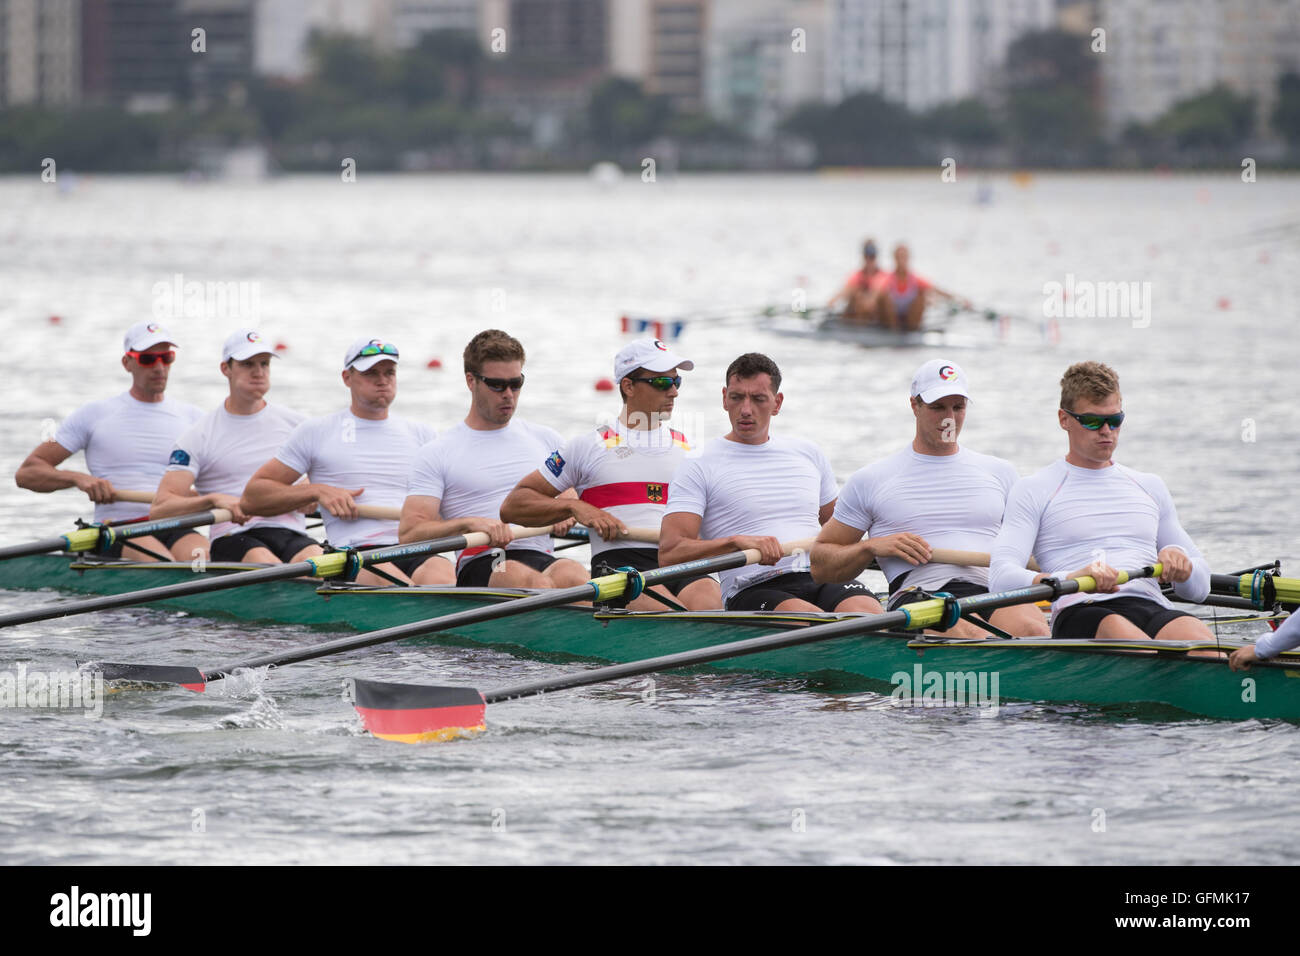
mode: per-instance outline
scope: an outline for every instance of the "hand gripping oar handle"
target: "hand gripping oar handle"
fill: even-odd
[[[335,577],[352,570],[402,557],[456,550],[488,544],[489,536],[481,532],[358,551],[338,551],[294,563],[226,574],[196,574],[196,580],[115,595],[111,595],[0,615],[0,627],[4,627],[84,613],[135,605],[173,598],[304,576]],[[523,528],[516,531],[515,538],[549,533],[549,528]]]
[[[825,624],[638,661],[597,668],[565,676],[516,685],[483,694],[483,700],[488,704],[565,689],[753,654],[878,630],[895,629],[917,629],[939,625],[949,626],[963,615],[1018,604],[1057,598],[1065,594],[1095,591],[1096,581],[1086,576],[1061,582],[1047,580],[1037,585],[998,593],[952,600],[939,598],[914,603],[892,612],[843,619]],[[1130,572],[1120,572],[1119,583],[1160,574],[1161,564]]]
[[[399,520],[401,516],[401,509],[395,507],[364,504],[358,504],[357,509],[359,517],[365,519],[390,520]],[[154,493],[145,491],[133,490],[114,490],[116,501],[140,503],[152,503],[154,499]]]
[[[161,531],[194,528],[230,520],[231,513],[222,508],[193,514],[116,526],[109,524],[88,526],[54,537],[26,544],[0,548],[0,560],[58,551],[83,552],[107,550],[116,541],[149,535]]]

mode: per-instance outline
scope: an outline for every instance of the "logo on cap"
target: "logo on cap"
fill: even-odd
[[[658,349],[662,351],[667,351],[667,348],[660,340],[656,339],[653,344]]]
[[[260,335],[255,331],[250,331],[246,336],[247,341],[254,343],[260,340]]]
[[[150,333],[155,333],[161,330],[161,325],[155,323],[151,323],[146,326],[146,330]]]
[[[945,365],[940,368],[938,372],[939,377],[946,382],[955,379],[958,375],[957,369],[949,365]]]

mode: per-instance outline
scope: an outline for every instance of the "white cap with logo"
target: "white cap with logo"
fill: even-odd
[[[666,372],[675,368],[688,371],[694,368],[693,362],[678,355],[657,339],[643,339],[632,342],[617,353],[614,365],[614,377],[616,384],[637,369],[642,368],[652,372]]]
[[[257,330],[250,328],[242,328],[230,334],[223,344],[222,363],[232,360],[241,361],[259,354],[268,354],[279,357],[273,348],[262,341],[262,336]]]
[[[380,362],[388,360],[397,363],[399,356],[398,350],[395,345],[378,338],[362,338],[353,342],[346,351],[343,369],[353,368],[362,373]]]
[[[156,321],[144,321],[131,326],[125,334],[123,343],[124,353],[133,351],[140,352],[159,344],[165,343],[175,345],[175,339],[168,330]]]
[[[943,397],[955,395],[969,398],[968,380],[963,370],[956,363],[942,359],[934,359],[923,364],[916,372],[912,380],[910,394],[921,399],[925,403],[933,402]]]

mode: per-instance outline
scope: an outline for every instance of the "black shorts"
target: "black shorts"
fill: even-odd
[[[761,581],[734,594],[726,603],[726,610],[763,611],[775,609],[780,603],[792,599],[799,599],[813,604],[824,611],[833,611],[842,601],[855,596],[875,597],[866,586],[856,581],[817,584],[809,572],[795,572],[781,575]]]
[[[1110,614],[1118,614],[1138,627],[1151,638],[1155,638],[1161,629],[1171,621],[1181,617],[1194,617],[1186,612],[1167,608],[1152,600],[1135,597],[1120,597],[1104,600],[1092,600],[1071,605],[1053,616],[1051,638],[1084,640],[1093,639],[1103,619]]]
[[[892,611],[904,605],[932,599],[937,592],[946,592],[957,598],[971,597],[988,593],[986,587],[959,579],[952,579],[933,591],[930,591],[915,587],[908,587],[894,592],[889,599],[887,610]]]
[[[282,562],[289,563],[302,549],[319,543],[306,534],[290,528],[268,525],[262,525],[217,538],[212,543],[210,549],[211,560],[221,562],[241,562],[249,551],[255,548],[266,548]]]
[[[498,555],[503,553],[507,560],[516,561],[541,572],[555,562],[555,556],[535,549],[522,548],[520,549],[492,549],[474,557],[463,564],[457,574],[456,583],[457,587],[487,587]]]
[[[648,571],[659,567],[657,549],[652,547],[644,548],[618,548],[602,551],[599,556],[593,559],[591,571],[593,577],[616,573],[622,567],[631,567],[640,572]],[[674,597],[680,595],[681,591],[696,581],[709,579],[709,575],[695,575],[662,583],[658,586],[666,588]]]
[[[149,536],[160,542],[168,549],[185,536],[192,533],[203,533],[193,528],[183,528],[158,531]],[[105,556],[130,560],[138,560],[147,559],[143,553],[130,547],[123,553],[123,545],[132,539],[118,539],[110,548],[101,553]],[[166,560],[175,560],[169,553],[160,555]]]

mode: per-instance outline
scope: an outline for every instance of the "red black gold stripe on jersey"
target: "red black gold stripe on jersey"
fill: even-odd
[[[669,485],[667,482],[616,482],[586,488],[579,497],[582,501],[602,509],[620,505],[643,504],[663,504],[667,501]]]

